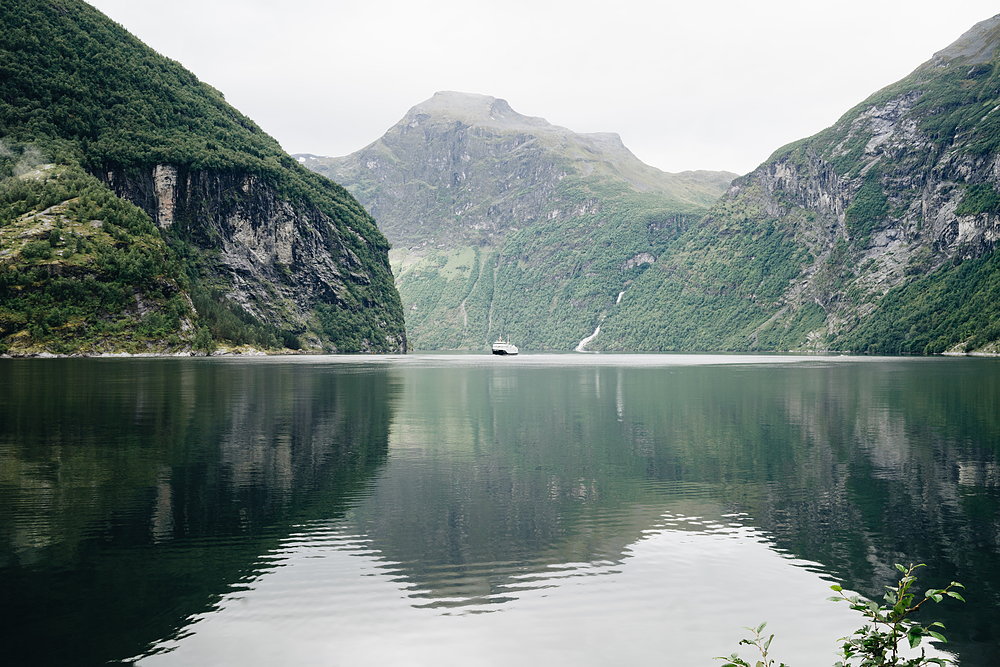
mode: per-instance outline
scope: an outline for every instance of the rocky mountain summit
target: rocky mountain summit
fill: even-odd
[[[724,191],[735,174],[724,172],[665,173],[639,161],[614,133],[578,134],[540,118],[517,114],[505,100],[483,95],[442,91],[413,108],[376,143],[341,159],[296,155],[304,166],[343,184],[370,212],[394,247],[390,254],[406,312],[408,335],[418,348],[483,348],[498,333],[516,337],[523,346],[546,349],[571,349],[597,326],[626,284],[647,266],[649,257],[693,221]]]
[[[415,106],[380,139],[360,151],[340,159],[299,156],[305,166],[346,186],[368,209],[394,247],[423,245],[496,244],[511,230],[517,230],[547,214],[550,218],[573,216],[580,206],[553,208],[553,201],[558,201],[558,185],[566,176],[589,177],[620,181],[638,192],[661,192],[681,202],[695,206],[708,206],[736,174],[721,172],[686,172],[671,175],[641,162],[626,148],[616,133],[579,134],[536,117],[525,116],[514,111],[506,100],[484,95],[440,91],[431,98]]]

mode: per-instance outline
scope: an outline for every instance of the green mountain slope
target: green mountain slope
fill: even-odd
[[[145,213],[133,205],[112,195],[99,181],[76,168],[50,166],[0,181],[0,292],[0,351],[42,349],[57,353],[115,351],[146,352],[154,340],[178,350],[183,344],[179,334],[192,331],[192,314],[186,292],[188,285],[177,261],[172,261],[166,244]]]
[[[87,192],[103,202],[110,195],[136,205],[148,246],[167,258],[150,279],[171,286],[168,292],[182,294],[190,307],[176,318],[159,305],[126,312],[120,300],[90,314],[77,313],[76,335],[26,323],[49,316],[38,311],[24,317],[24,302],[0,295],[5,325],[2,344],[16,350],[176,349],[168,336],[176,336],[182,350],[190,347],[198,334],[228,342],[275,348],[284,345],[336,350],[404,351],[406,343],[402,313],[387,259],[388,244],[364,209],[343,188],[302,168],[253,122],[228,105],[222,95],[176,63],[157,54],[93,8],[75,0],[56,3],[30,0],[0,4],[0,191],[6,203],[0,211],[0,224],[25,226],[26,232],[4,236],[6,269],[24,289],[29,267],[44,262],[48,273],[73,282],[89,278],[116,284],[138,302],[160,303],[145,284],[134,284],[93,262],[81,273],[65,255],[26,258],[20,246],[50,239],[52,228],[79,218],[61,214],[78,204],[76,190],[59,189],[56,180],[43,178],[32,188],[46,190],[28,194],[22,172],[43,164],[57,165],[54,172],[80,182],[82,169],[98,181],[86,183]],[[146,318],[152,313],[170,321],[141,341],[128,334],[91,349],[94,337],[80,332]],[[57,298],[40,272],[32,270],[31,292],[50,295],[41,310],[76,306],[71,297]],[[105,230],[118,231],[114,244],[121,252],[131,247],[133,228],[101,216]],[[35,218],[54,205],[62,206],[28,231]],[[58,191],[67,199],[51,201]]]
[[[705,213],[735,175],[723,172],[664,173],[639,161],[614,134],[578,134],[541,119],[518,114],[503,100],[481,95],[444,92],[416,106],[380,139],[357,153],[341,158],[298,157],[307,167],[343,183],[373,215],[394,247],[390,255],[406,314],[407,330],[412,346],[423,349],[482,349],[501,334],[526,349],[571,350],[597,327],[629,285],[659,256],[674,238]]]
[[[683,234],[625,295],[619,307],[610,313],[593,348],[637,350],[748,350],[828,349],[886,353],[933,353],[948,350],[996,350],[1000,280],[996,279],[994,252],[1000,233],[1000,176],[995,166],[1000,158],[1000,18],[982,22],[901,81],[878,92],[821,133],[780,149],[755,171],[739,179],[703,220]]]

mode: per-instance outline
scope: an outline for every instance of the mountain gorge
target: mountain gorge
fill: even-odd
[[[338,351],[406,351],[404,323],[387,256],[388,244],[367,212],[341,187],[302,168],[251,120],[226,103],[223,95],[174,62],[159,55],[87,4],[72,0],[58,3],[31,1],[0,5],[0,245],[0,344],[10,353],[69,352],[181,352],[224,345]]]
[[[641,163],[613,133],[582,134],[515,112],[505,100],[483,95],[443,92],[414,107],[377,142],[343,159],[298,156],[305,166],[343,184],[370,211],[393,246],[390,256],[403,302],[410,341],[421,349],[481,349],[502,334],[534,349],[571,349],[612,310],[621,292],[688,226],[699,220],[736,175],[724,172],[665,173]]]
[[[581,134],[514,111],[506,100],[445,91],[414,107],[381,138],[347,157],[290,156],[251,120],[226,103],[223,95],[83,2],[28,0],[0,6],[0,284],[0,354],[211,351],[215,348],[399,353],[408,349],[483,349],[500,335],[529,350],[659,351],[832,350],[885,354],[1000,353],[1000,262],[994,251],[1000,230],[1000,16],[983,21],[901,81],[880,90],[821,132],[779,149],[757,169],[742,177],[719,171],[664,173],[639,161],[614,133]]]
[[[994,250],[1000,230],[1000,73],[1000,16],[981,22],[904,79],[877,92],[818,134],[779,149],[755,171],[734,180],[724,172],[665,174],[640,163],[613,134],[579,135],[512,111],[504,100],[445,92],[415,107],[377,142],[346,158],[300,157],[307,167],[341,181],[372,212],[394,247],[391,256],[411,335],[420,348],[478,348],[504,332],[528,349],[571,350],[586,337],[588,351],[830,350],[896,354],[996,352],[1000,331],[1000,282]]]

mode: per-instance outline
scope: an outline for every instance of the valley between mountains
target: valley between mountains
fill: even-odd
[[[907,76],[868,97],[820,133],[779,148],[755,170],[743,176],[721,170],[666,173],[643,163],[612,133],[582,134],[516,111],[503,98],[444,91],[417,105],[374,143],[347,157],[290,156],[261,128],[226,102],[223,95],[80,0],[29,0],[0,6],[0,341],[0,355],[209,354],[214,352],[405,352],[409,350],[484,350],[501,335],[528,351],[838,351],[885,354],[1000,353],[1000,189],[1000,15],[978,23]]]
[[[736,174],[721,172],[664,173],[639,161],[614,134],[580,134],[513,111],[506,101],[489,96],[444,92],[415,107],[381,139],[358,153],[339,160],[300,156],[305,166],[344,184],[374,216],[393,245],[390,256],[404,304],[409,340],[418,349],[482,349],[489,339],[507,335],[531,349],[571,350],[613,310],[619,295],[663,253],[667,246],[704,215]]]
[[[874,93],[821,133],[779,149],[755,171],[741,177],[725,172],[663,173],[638,161],[613,133],[584,135],[515,112],[504,99],[445,91],[418,105],[376,142],[345,158],[296,155],[306,167],[340,182],[369,210],[392,245],[390,256],[414,349],[483,349],[500,334],[527,349],[633,351],[842,351],[897,354],[996,353],[1000,330],[1000,266],[993,253],[1000,230],[1000,60],[1000,16],[981,22],[900,81]]]

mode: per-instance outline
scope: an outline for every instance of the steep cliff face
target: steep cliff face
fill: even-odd
[[[736,180],[700,225],[663,260],[646,291],[651,294],[671,291],[689,301],[699,293],[707,297],[704,309],[690,309],[703,333],[702,344],[725,349],[810,347],[888,352],[933,352],[977,338],[977,348],[997,338],[979,339],[982,326],[957,313],[948,333],[932,321],[945,317],[952,288],[986,289],[986,275],[959,277],[952,270],[967,259],[985,263],[992,257],[1000,231],[1000,75],[994,53],[1000,39],[1000,15],[978,25],[903,80],[875,94],[822,133],[782,148],[751,174]],[[647,305],[626,302],[618,322],[610,322],[596,345],[631,348],[639,342],[625,327]],[[690,346],[695,339],[666,324],[661,329],[668,348]],[[760,275],[739,275],[734,264],[764,257]],[[718,310],[734,315],[727,331],[719,328],[714,321]],[[767,277],[781,276],[784,285],[772,284],[765,297],[759,292]],[[660,300],[671,316],[681,310],[677,299]],[[931,290],[939,297],[933,304],[919,292]],[[905,333],[890,320],[908,320]],[[771,245],[757,243],[762,233]]]
[[[323,329],[313,319],[316,305],[322,303],[348,310],[359,306],[352,291],[372,291],[375,302],[399,302],[386,278],[390,271],[386,253],[361,235],[341,224],[310,201],[292,201],[279,195],[272,181],[240,171],[196,170],[159,163],[150,169],[113,169],[98,174],[116,194],[142,207],[168,237],[183,238],[208,251],[206,259],[207,281],[261,322],[308,335],[305,342],[316,349],[324,344],[315,333]],[[384,340],[367,342],[369,349],[407,350],[405,334],[399,327],[393,332],[385,320],[380,323],[388,329]],[[379,276],[356,253],[358,249],[375,258]]]
[[[594,330],[618,297],[668,241],[704,213],[735,175],[724,172],[664,173],[639,161],[614,133],[582,134],[515,112],[506,101],[488,96],[445,92],[417,105],[379,140],[355,154],[340,158],[298,157],[305,166],[341,182],[366,206],[394,247],[391,256],[405,309],[408,334],[418,348],[483,348],[498,335],[513,336],[524,349],[572,349]]]

